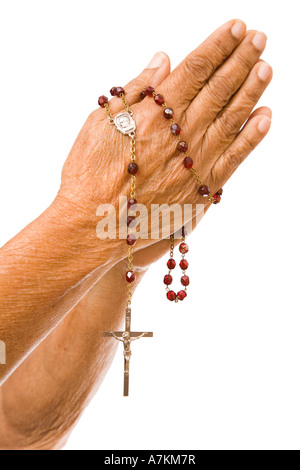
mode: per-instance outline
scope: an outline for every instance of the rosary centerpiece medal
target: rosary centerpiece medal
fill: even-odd
[[[132,116],[133,115],[128,112],[122,112],[117,115],[114,120],[114,124],[116,127],[118,131],[125,135],[133,136],[136,129],[136,125],[134,120]]]

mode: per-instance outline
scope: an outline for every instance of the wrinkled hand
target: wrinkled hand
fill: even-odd
[[[183,129],[182,138],[189,143],[189,153],[194,161],[194,167],[204,183],[210,187],[212,194],[223,186],[237,168],[266,135],[271,125],[271,109],[263,107],[251,113],[272,79],[272,68],[260,59],[266,43],[266,35],[253,31],[246,32],[246,27],[241,21],[233,20],[222,26],[184,60],[173,72],[169,73],[170,62],[167,56],[162,53],[155,57],[155,62],[125,87],[127,100],[134,114],[137,125],[137,139],[136,150],[139,167],[136,196],[139,203],[146,205],[168,203],[192,204],[208,202],[199,195],[197,185],[190,172],[183,167],[183,154],[177,150],[177,139],[171,134],[168,121],[164,119],[162,109],[150,97],[141,101],[140,92],[146,86],[151,85],[165,97],[166,104],[174,109],[176,121]],[[128,196],[131,187],[127,171],[130,153],[130,141],[109,124],[105,110],[99,109],[90,115],[78,137],[63,169],[62,182],[59,196],[80,208],[90,220],[96,215],[97,205],[107,203],[117,206],[119,195]],[[124,109],[120,98],[114,98],[109,102],[113,116]],[[124,239],[118,242],[124,245]]]

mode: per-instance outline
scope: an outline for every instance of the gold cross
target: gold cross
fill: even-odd
[[[129,377],[130,359],[132,354],[131,349],[131,343],[141,338],[153,338],[153,332],[131,332],[131,308],[126,308],[126,313],[125,332],[103,332],[102,336],[107,338],[111,337],[123,343],[124,349],[124,396],[127,397],[129,396]]]

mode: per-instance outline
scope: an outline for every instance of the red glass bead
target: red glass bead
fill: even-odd
[[[105,106],[104,106],[107,102],[108,104],[108,98],[106,96],[102,95],[103,96],[100,96],[98,101],[99,107],[100,105],[103,109]]]
[[[154,101],[157,102],[155,103],[161,106],[164,104],[164,97],[162,95],[158,94],[154,97]]]
[[[164,284],[167,285],[171,285],[173,281],[173,279],[171,275],[166,275],[164,278]]]
[[[204,185],[203,185],[199,187],[199,192],[201,196],[205,197],[209,196],[210,192],[210,190],[208,186]]]
[[[133,234],[129,234],[127,237],[127,243],[130,247],[131,246],[135,245],[136,241],[137,241],[135,236]]]
[[[175,292],[173,291],[169,291],[167,294],[167,296],[168,300],[173,301],[175,301],[177,296]]]
[[[138,203],[136,199],[129,199],[128,204],[128,209],[135,210],[136,210],[136,207]]]
[[[110,94],[113,96],[117,95],[116,94],[117,87],[113,87],[110,91]]]
[[[189,249],[188,245],[185,243],[181,243],[179,247],[179,250],[181,254],[185,254],[188,253]]]
[[[221,196],[217,194],[213,196],[213,204],[217,204],[221,202]]]
[[[145,91],[142,91],[140,94],[140,96],[142,100],[147,96]]]
[[[174,110],[171,108],[166,108],[164,111],[164,117],[168,120],[172,119],[174,115]]]
[[[154,91],[155,91],[153,87],[149,86],[145,89],[145,94],[148,96],[153,96]]]
[[[169,261],[167,263],[167,267],[171,270],[175,269],[176,265],[176,261],[173,259],[169,259]]]
[[[128,167],[128,173],[132,175],[135,175],[138,171],[138,165],[135,163],[130,163]]]
[[[187,297],[187,293],[183,290],[182,290],[178,292],[177,297],[178,300],[182,301]]]
[[[193,167],[193,159],[190,157],[186,157],[184,160],[184,164],[185,168],[190,169]]]
[[[120,97],[122,94],[125,95],[125,90],[121,87],[117,87],[115,91],[115,96]]]
[[[180,152],[185,153],[187,152],[188,148],[188,144],[184,141],[180,141],[177,146],[177,148]]]
[[[127,217],[127,226],[131,228],[135,227],[136,223],[136,218],[134,216],[131,216]]]
[[[222,196],[223,194],[223,188],[219,189],[219,191],[217,191],[216,195]]]
[[[190,284],[190,280],[188,276],[182,276],[181,281],[182,285],[184,286],[188,286]]]
[[[131,271],[130,271],[126,273],[126,279],[128,283],[133,283],[136,279],[136,278],[135,274]]]
[[[178,124],[174,124],[171,126],[171,130],[172,134],[177,136],[180,135],[181,131],[181,129],[179,125]]]
[[[189,265],[188,261],[184,259],[185,260],[181,260],[180,264],[180,268],[184,271],[186,271],[188,269]]]

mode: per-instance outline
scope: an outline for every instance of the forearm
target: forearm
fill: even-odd
[[[99,282],[77,306],[6,382],[1,389],[2,395],[2,425],[0,429],[0,448],[55,448],[61,445],[101,383],[113,359],[118,343],[101,337],[102,331],[114,331],[123,327],[124,315],[127,300],[123,281],[126,266],[122,263],[107,274]],[[144,271],[138,270],[138,281],[141,279]]]
[[[7,350],[7,366],[0,366],[0,383],[4,381],[15,368],[64,317],[72,309],[103,274],[117,262],[118,256],[122,256],[118,250],[118,242],[107,243],[96,238],[95,222],[91,215],[91,224],[86,222],[86,217],[72,207],[59,201],[54,203],[51,207],[0,250],[0,339],[5,342]]]

